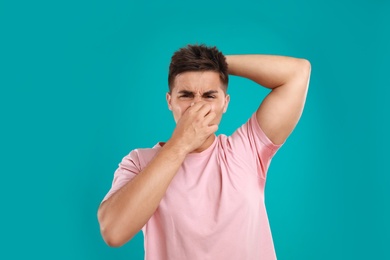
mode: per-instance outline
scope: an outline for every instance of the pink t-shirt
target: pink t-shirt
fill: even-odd
[[[267,170],[273,156],[282,144],[278,145],[273,144],[258,125],[255,112],[250,119],[230,136],[222,135],[217,136],[212,145],[201,153],[192,153],[188,155],[170,184],[156,211],[142,229],[144,236],[145,260],[203,260],[207,259],[216,260],[272,260],[276,259],[273,241],[264,202],[264,191]],[[111,189],[104,198],[102,202],[112,195],[141,171],[162,147],[158,144],[151,149],[135,149],[124,157],[115,172]]]

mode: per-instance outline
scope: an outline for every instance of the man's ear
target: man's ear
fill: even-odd
[[[169,110],[172,110],[171,100],[171,96],[169,92],[166,93],[166,98]]]
[[[223,113],[225,113],[227,111],[228,105],[230,101],[230,95],[226,94],[225,99],[225,104],[223,109]]]

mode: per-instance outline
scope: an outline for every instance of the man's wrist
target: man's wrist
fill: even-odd
[[[167,141],[164,146],[165,149],[172,151],[172,153],[176,155],[176,156],[180,158],[180,157],[185,158],[190,151],[188,151],[188,150],[184,145],[180,144],[181,143],[175,140],[171,139]]]
[[[234,60],[238,57],[234,57],[238,55],[225,55],[226,61],[228,65],[228,74],[231,75],[237,76],[237,73],[235,71],[235,64]]]

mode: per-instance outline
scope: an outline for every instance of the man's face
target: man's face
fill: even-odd
[[[191,71],[189,72],[185,72],[180,74],[175,77],[174,84],[171,94],[167,93],[166,97],[167,99],[169,109],[173,112],[174,119],[177,122],[192,103],[203,102],[207,103],[211,106],[211,110],[216,113],[216,117],[210,124],[219,124],[223,113],[226,111],[230,99],[229,95],[225,94],[224,88],[217,72],[210,71],[195,72]]]

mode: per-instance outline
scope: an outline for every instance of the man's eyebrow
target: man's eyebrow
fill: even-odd
[[[218,93],[218,91],[216,90],[211,90],[206,92],[202,95],[208,95]]]
[[[187,90],[182,90],[177,92],[180,94],[194,94],[194,92]],[[211,91],[204,92],[203,95],[208,95],[218,93],[218,91],[216,90],[209,90]]]
[[[186,90],[182,90],[177,92],[180,94],[193,94],[193,92]]]

